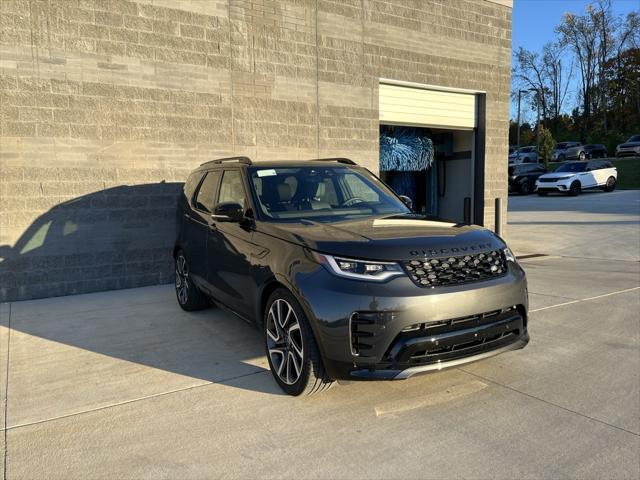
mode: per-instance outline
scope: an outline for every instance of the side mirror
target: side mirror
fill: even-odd
[[[212,218],[220,222],[231,222],[238,223],[243,219],[244,215],[244,210],[243,206],[237,203],[233,202],[223,202],[218,204],[215,208]]]
[[[399,197],[406,206],[411,210],[413,210],[413,202],[411,198],[407,196],[403,195],[399,195]]]

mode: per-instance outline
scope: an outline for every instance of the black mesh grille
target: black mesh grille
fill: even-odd
[[[470,255],[414,260],[404,262],[404,267],[416,285],[423,287],[434,287],[458,285],[501,276],[507,272],[506,261],[503,251],[497,250],[488,252]]]
[[[556,182],[560,179],[558,178],[539,178],[538,181],[542,183],[551,183]]]

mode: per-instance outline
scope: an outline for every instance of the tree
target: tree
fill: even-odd
[[[541,109],[542,120],[547,119],[547,111],[546,84],[544,64],[540,55],[520,47],[515,53],[516,65],[513,72],[515,83],[519,90],[523,87],[528,90],[535,91],[532,102],[532,108],[538,108],[538,101]]]
[[[569,86],[569,82],[573,69],[573,63],[569,62],[569,67],[566,66],[566,60],[563,61],[564,52],[564,48],[557,43],[548,43],[543,47],[542,62],[544,77],[546,85],[546,89],[549,93],[549,101],[550,115],[553,120],[552,128],[557,135],[555,130],[559,116],[561,115],[562,109],[567,96]]]
[[[570,47],[576,55],[581,77],[581,93],[583,120],[581,127],[581,139],[585,138],[585,132],[589,127],[592,108],[594,86],[596,79],[598,60],[598,29],[592,14],[593,5],[587,5],[587,15],[576,15],[572,13],[567,13],[563,16],[561,24],[555,29],[560,36],[560,45]]]
[[[538,154],[540,159],[541,158],[545,165],[548,163],[555,148],[556,143],[550,131],[539,125],[540,130],[539,133],[539,149]]]

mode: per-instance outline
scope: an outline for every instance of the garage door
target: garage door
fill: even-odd
[[[421,126],[439,128],[468,129],[470,130],[476,128],[476,95],[469,93],[462,93],[381,83],[379,87],[379,107],[380,123],[394,125],[402,125]]]

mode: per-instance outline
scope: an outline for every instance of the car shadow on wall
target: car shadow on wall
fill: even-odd
[[[116,187],[80,197],[56,206],[36,219],[13,246],[0,246],[0,302],[56,296],[60,297],[12,304],[11,330],[85,350],[200,380],[220,383],[247,376],[242,388],[280,394],[275,382],[251,381],[252,376],[268,370],[259,332],[254,327],[215,307],[201,312],[187,313],[178,307],[172,287],[168,285],[131,290],[116,290],[149,285],[167,284],[173,280],[172,248],[175,237],[176,203],[182,183],[163,183]],[[110,290],[103,293],[70,297],[64,295]]]

